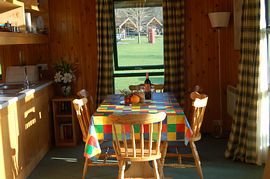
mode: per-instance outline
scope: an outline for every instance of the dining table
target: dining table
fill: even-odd
[[[162,128],[161,141],[183,141],[187,145],[192,135],[192,131],[187,119],[182,108],[180,106],[173,94],[165,92],[163,93],[152,93],[152,98],[149,100],[145,100],[142,102],[134,104],[124,104],[124,96],[120,94],[116,94],[108,95],[99,106],[96,111],[91,117],[92,121],[90,125],[91,131],[89,129],[89,135],[91,135],[91,132],[95,132],[95,137],[100,141],[113,141],[112,122],[110,121],[108,116],[112,114],[142,114],[164,112],[166,113],[166,117],[162,123]],[[140,174],[139,178],[148,178],[151,172],[151,168],[150,165],[146,166],[133,164],[125,173],[125,176],[131,176]],[[91,156],[92,150],[88,150],[89,146],[91,142],[86,142],[85,151],[85,156]],[[162,159],[164,160],[166,153],[162,155]],[[143,170],[139,172],[138,170]]]

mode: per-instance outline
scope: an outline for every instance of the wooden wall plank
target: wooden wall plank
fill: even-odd
[[[77,65],[78,71],[77,78],[74,85],[74,92],[84,88],[89,91],[91,95],[95,98],[96,94],[97,70],[97,50],[96,35],[95,12],[95,1],[81,0],[83,1],[62,0],[57,1],[50,1],[49,5],[50,9],[50,34],[51,32],[50,51],[51,65],[61,58],[64,58],[69,61]]]
[[[233,12],[233,0],[224,1],[222,0],[206,0],[202,1],[196,0],[186,0],[186,10],[187,14],[186,27],[186,67],[187,71],[186,78],[186,97],[196,84],[200,85],[205,93],[209,95],[209,100],[205,120],[203,124],[203,131],[209,132],[213,131],[213,120],[219,119],[220,111],[219,111],[218,64],[218,51],[217,30],[212,28],[208,16],[208,12],[225,11]],[[233,14],[231,14],[230,22],[228,27],[220,29],[221,41],[221,66],[222,88],[222,100],[223,112],[224,130],[230,130],[231,122],[231,118],[227,115],[226,100],[226,89],[229,84],[235,85],[237,82],[237,76],[240,53],[233,49]]]

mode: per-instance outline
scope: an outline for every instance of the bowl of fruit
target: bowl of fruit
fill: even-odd
[[[143,101],[143,95],[141,95],[141,94],[137,92],[133,92],[126,90],[121,90],[119,91],[123,94],[124,98],[124,103],[127,104],[134,104],[139,103]]]

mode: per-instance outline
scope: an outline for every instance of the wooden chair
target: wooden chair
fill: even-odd
[[[86,142],[89,128],[91,120],[87,104],[88,101],[87,98],[82,98],[80,99],[75,99],[73,100],[73,104],[79,123],[83,136],[83,141]],[[100,154],[100,158],[103,158],[103,162],[101,163],[94,163],[90,160],[87,158],[85,158],[85,162],[83,172],[83,177],[84,179],[87,172],[87,167],[90,166],[115,166],[118,164],[116,163],[108,163],[107,160],[110,157],[115,157],[114,154],[110,154],[109,151],[112,147],[109,146],[105,144],[106,145],[102,145],[106,142],[103,141],[100,141],[101,149],[104,150],[105,148],[105,153]]]
[[[162,93],[164,89],[164,85],[162,84],[153,84],[154,92],[161,92]]]
[[[169,157],[178,157],[178,161],[180,165],[184,166],[186,165],[182,165],[182,157],[190,157],[194,159],[197,172],[201,179],[203,179],[203,175],[201,167],[201,164],[198,152],[196,148],[195,142],[201,139],[201,135],[200,130],[203,120],[206,107],[207,106],[208,96],[204,94],[200,94],[197,92],[193,92],[190,94],[190,98],[192,101],[192,110],[190,118],[191,123],[191,127],[193,132],[192,136],[189,142],[189,145],[192,153],[190,154],[181,154],[177,149],[176,153],[167,153],[168,158]],[[169,164],[165,166],[170,166],[177,167],[175,164]]]
[[[165,142],[161,143],[161,139],[162,121],[165,119],[166,115],[165,113],[159,113],[155,114],[136,114],[116,115],[112,115],[109,117],[113,122],[113,131],[114,139],[113,144],[118,162],[119,168],[118,175],[118,179],[123,179],[127,162],[131,162],[131,166],[129,169],[134,168],[132,166],[133,162],[139,165],[144,165],[140,162],[144,162],[152,161],[153,166],[153,170],[155,178],[163,178],[163,164],[161,160],[160,160],[162,156],[161,151],[164,151],[167,146]],[[130,178],[140,177],[139,174],[145,174],[145,172],[139,171],[132,171],[131,173],[137,176],[125,176]],[[134,130],[137,126],[140,130],[138,136],[136,133],[139,139],[135,139],[135,134]],[[148,129],[149,133],[147,134],[148,138],[146,140],[144,131],[146,126]],[[117,127],[121,128],[121,135],[117,134]],[[155,142],[154,138],[153,133],[157,134],[157,138]],[[153,128],[153,123],[157,123],[158,127]],[[150,173],[151,169],[147,170]]]
[[[77,92],[77,94],[80,98],[81,99],[74,99],[73,101],[73,105],[76,112],[77,118],[78,119],[81,130],[83,137],[83,141],[85,142],[87,137],[90,123],[90,115],[94,113],[94,102],[92,96],[84,89],[81,90]],[[90,104],[90,105],[87,104],[91,103]]]
[[[77,92],[77,96],[79,96],[81,98],[87,98],[89,102],[88,108],[89,107],[90,114],[93,114],[95,110],[94,109],[94,102],[93,98],[89,93],[89,92],[84,89],[81,90]]]
[[[85,98],[89,97],[89,92],[84,89],[83,89],[79,91],[78,90],[77,95],[80,97],[85,97]],[[91,99],[92,99],[92,98],[91,97]]]
[[[139,90],[144,88],[144,84],[140,84],[138,85],[130,85],[129,87],[130,91],[134,92],[139,91]],[[153,87],[154,92],[163,92],[164,88],[164,85],[162,84],[152,84],[152,89]]]
[[[190,95],[192,92],[196,92],[200,94],[204,93],[203,92],[203,90],[199,85],[195,85],[189,94],[189,100],[187,101],[187,105],[185,113],[189,116],[192,116],[192,111],[193,113],[192,108],[193,108],[192,106],[192,102],[195,100],[191,98]],[[189,123],[191,123],[191,118],[188,119]]]
[[[140,84],[138,85],[129,85],[129,90],[132,92],[136,92],[144,88],[144,84]]]
[[[88,109],[87,104],[88,101],[87,98],[82,98],[80,99],[74,99],[73,101],[73,105],[76,112],[77,117],[81,130],[83,137],[83,141],[86,142],[87,137],[90,124],[90,118]]]

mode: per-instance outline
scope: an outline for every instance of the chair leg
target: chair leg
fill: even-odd
[[[157,160],[159,173],[160,178],[164,179],[162,178],[164,178],[163,168],[165,160],[165,159],[167,152],[168,143],[166,141],[162,141],[161,146],[160,153],[161,151],[161,158]]]
[[[82,179],[84,179],[86,175],[88,166],[88,158],[85,158],[85,161],[84,166]]]
[[[105,156],[103,162],[103,163],[107,163],[106,162],[109,157],[109,149],[111,148],[107,147],[106,149]]]
[[[161,162],[161,159],[158,159],[157,161],[158,165],[158,169],[160,178],[163,179],[164,179],[164,175],[163,170],[164,162]]]
[[[160,160],[162,165],[164,165],[165,159],[167,153],[168,143],[165,141],[163,141],[161,145],[161,151],[160,149],[161,155],[161,156]]]
[[[180,154],[178,154],[178,160],[177,160],[179,164],[182,164],[182,155]]]
[[[159,173],[158,170],[157,161],[155,160],[152,161],[153,165],[154,173],[156,179],[160,179]]]
[[[124,160],[120,160],[118,161],[119,165],[118,178],[119,179],[124,179],[124,175],[126,163]]]
[[[200,179],[203,179],[203,175],[201,167],[201,164],[198,152],[196,148],[196,146],[194,142],[192,141],[189,142],[190,146],[190,147],[192,151],[192,153],[195,163],[198,174],[200,177]]]
[[[178,149],[179,146],[177,144],[176,148],[177,160],[177,162],[180,164],[182,164],[182,156]]]

